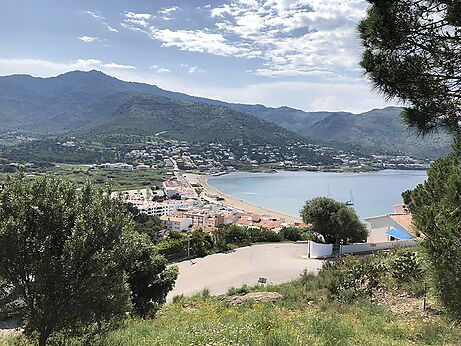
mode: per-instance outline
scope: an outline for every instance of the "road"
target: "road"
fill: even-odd
[[[237,249],[233,252],[225,254],[216,254],[190,261],[184,261],[177,264],[180,271],[175,288],[169,294],[166,300],[171,301],[174,296],[182,294],[188,296],[207,288],[215,295],[226,293],[230,287],[239,287],[245,284],[256,285],[259,277],[266,277],[268,283],[281,283],[290,281],[296,278],[306,269],[312,272],[317,272],[322,266],[321,260],[303,258],[307,253],[307,244],[283,243],[272,243],[270,244],[257,245]]]

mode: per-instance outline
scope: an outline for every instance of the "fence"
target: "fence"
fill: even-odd
[[[340,245],[339,254],[348,254],[368,252],[372,252],[380,250],[384,250],[401,247],[411,247],[416,245],[418,241],[412,240],[397,240],[395,241],[384,242],[376,243],[358,243],[346,245]]]

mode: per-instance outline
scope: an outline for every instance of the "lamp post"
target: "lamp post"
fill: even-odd
[[[187,238],[188,242],[187,257],[187,259],[190,259],[190,236],[188,236],[188,240]]]

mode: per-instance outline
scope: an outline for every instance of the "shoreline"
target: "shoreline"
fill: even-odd
[[[235,198],[227,195],[217,189],[213,187],[208,184],[208,175],[193,175],[192,179],[197,181],[191,182],[191,174],[186,174],[188,175],[183,175],[190,184],[198,182],[202,186],[204,194],[212,194],[224,199],[223,202],[227,205],[233,208],[245,211],[246,212],[253,213],[261,215],[269,215],[275,217],[279,219],[283,219],[289,222],[298,223],[303,222],[301,218],[296,217],[279,212],[266,208],[252,204],[246,201]]]

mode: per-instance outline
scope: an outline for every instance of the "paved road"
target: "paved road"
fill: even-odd
[[[227,254],[217,254],[193,260],[194,264],[189,261],[184,261],[177,264],[180,271],[174,290],[170,292],[167,298],[170,302],[175,295],[191,295],[205,288],[209,288],[212,294],[223,294],[231,287],[239,287],[244,284],[255,285],[259,277],[266,277],[269,283],[280,283],[289,281],[298,277],[303,270],[307,269],[312,272],[317,272],[322,266],[321,260],[303,258],[307,253],[307,244],[281,243],[273,243],[241,248]]]

